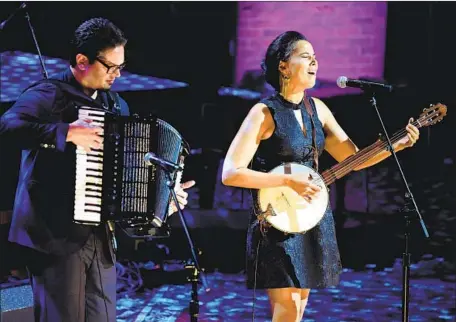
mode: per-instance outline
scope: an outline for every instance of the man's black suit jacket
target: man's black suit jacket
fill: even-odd
[[[0,119],[0,138],[12,142],[23,150],[20,170],[9,237],[10,241],[48,254],[59,255],[69,254],[78,250],[84,245],[93,228],[73,223],[73,217],[76,155],[74,144],[66,142],[69,124],[77,119],[77,106],[87,106],[102,107],[109,103],[111,109],[115,101],[109,99],[113,93],[98,91],[98,98],[94,100],[82,92],[82,87],[75,79],[70,69],[52,78],[61,81],[56,83],[48,81],[39,82],[24,91],[14,104]],[[119,98],[120,115],[129,115],[129,108],[125,101]],[[108,238],[109,233],[104,225],[98,227],[94,230]],[[63,89],[58,84],[64,85]]]

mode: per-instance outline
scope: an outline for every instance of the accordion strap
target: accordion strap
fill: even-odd
[[[72,100],[82,105],[87,105],[102,109],[103,109],[102,104],[88,96],[80,90],[68,83],[60,80],[54,79],[43,79],[28,87],[22,92],[24,92],[33,87],[40,84],[45,83],[50,83],[56,86],[58,89]]]
[[[121,104],[119,94],[115,92],[107,91],[102,91],[101,94],[100,94],[104,102],[105,108],[106,109],[113,112],[113,113],[118,115],[122,115]]]
[[[63,93],[79,105],[87,105],[96,108],[106,110],[112,113],[119,115],[127,115],[129,114],[128,110],[122,111],[122,106],[119,94],[115,92],[109,91],[98,91],[101,97],[102,103],[98,101],[93,99],[74,86],[66,82],[56,79],[43,79],[27,87],[23,92],[39,84],[46,83],[50,83],[54,85]]]

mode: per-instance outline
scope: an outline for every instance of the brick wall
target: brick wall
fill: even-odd
[[[386,30],[387,2],[239,2],[235,78],[237,85],[247,70],[258,70],[268,44],[278,35],[287,30],[295,30],[304,34],[312,43],[319,61],[319,69],[318,80],[324,80],[334,81],[342,75],[352,78],[365,76],[379,78],[383,77]]]

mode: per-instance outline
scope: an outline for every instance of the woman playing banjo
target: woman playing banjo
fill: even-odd
[[[287,31],[280,35],[269,45],[262,65],[267,82],[276,89],[276,93],[253,106],[243,122],[228,151],[223,167],[222,181],[226,185],[252,189],[254,204],[247,236],[247,288],[266,289],[270,301],[274,322],[301,321],[311,288],[323,288],[338,285],[341,265],[331,208],[326,206],[321,218],[310,230],[299,233],[288,233],[278,229],[273,225],[266,225],[259,215],[263,211],[258,202],[261,190],[272,188],[288,189],[310,206],[327,187],[314,183],[308,173],[293,173],[292,168],[286,166],[279,172],[270,171],[279,166],[289,163],[297,164],[316,169],[318,165],[318,157],[324,149],[339,162],[356,153],[358,149],[337,122],[328,107],[320,99],[307,97],[304,91],[315,86],[318,64],[312,44],[299,32]],[[414,144],[420,136],[418,128],[409,123],[403,137],[394,144],[395,151],[399,151]],[[354,169],[358,170],[377,164],[392,154],[384,149]],[[291,205],[286,198],[282,198],[284,208]]]

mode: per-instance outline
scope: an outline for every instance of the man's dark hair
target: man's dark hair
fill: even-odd
[[[109,20],[102,18],[93,18],[82,23],[76,30],[70,44],[70,63],[73,68],[76,64],[76,54],[83,54],[88,57],[90,63],[92,64],[101,51],[119,46],[126,46],[127,40],[124,36],[122,31]]]
[[[295,48],[296,43],[300,40],[307,40],[305,36],[298,32],[294,31],[286,31],[275,38],[268,47],[266,52],[265,57],[261,65],[263,71],[267,82],[278,91],[280,90],[280,78],[279,65],[280,61],[288,61],[292,53]]]

